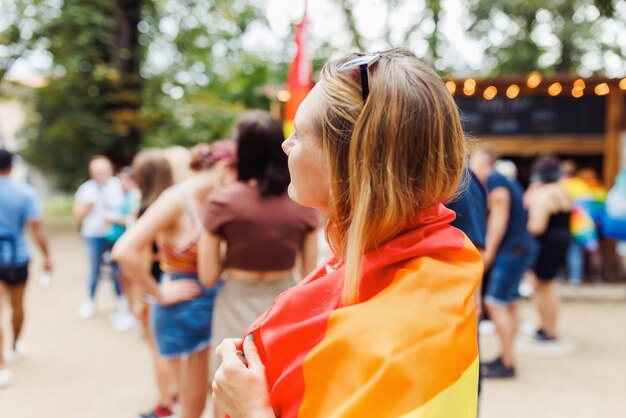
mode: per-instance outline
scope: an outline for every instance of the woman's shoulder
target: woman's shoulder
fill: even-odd
[[[565,200],[570,201],[569,196],[566,190],[563,186],[558,183],[551,183],[543,186],[541,189],[542,194],[540,196],[541,198],[550,199],[553,201],[560,202]]]
[[[239,182],[235,182],[221,187],[211,192],[208,197],[208,201],[211,203],[217,203],[222,204],[240,201],[243,197],[249,194],[247,188]]]

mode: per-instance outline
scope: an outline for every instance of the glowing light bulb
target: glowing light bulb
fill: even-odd
[[[483,93],[483,97],[487,100],[492,100],[497,94],[497,88],[494,86],[488,86]]]
[[[456,91],[456,84],[455,82],[451,80],[446,82],[446,86],[450,94],[454,95]]]
[[[527,86],[532,89],[536,88],[541,82],[542,81],[542,77],[540,73],[536,71],[532,71],[529,75],[527,79]]]
[[[556,96],[562,92],[562,87],[560,83],[556,82],[552,84],[551,84],[548,89],[548,94],[552,96]]]
[[[288,102],[291,98],[291,94],[286,90],[280,90],[277,94],[277,99],[282,102]]]
[[[607,83],[601,83],[596,86],[594,90],[595,93],[600,96],[605,95],[609,93],[609,87]]]
[[[509,99],[513,99],[517,97],[520,91],[520,89],[518,85],[514,84],[508,87],[506,91],[506,95]]]

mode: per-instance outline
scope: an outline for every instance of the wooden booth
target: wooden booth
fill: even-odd
[[[626,77],[619,79],[610,79],[596,76],[587,78],[567,75],[543,76],[536,71],[523,77],[505,77],[489,79],[453,79],[446,82],[447,88],[455,98],[460,110],[465,132],[482,143],[489,144],[504,158],[512,160],[518,168],[518,178],[523,185],[527,185],[531,163],[536,157],[543,154],[550,154],[575,161],[579,169],[593,169],[607,188],[611,187],[619,170],[626,165]],[[616,255],[614,240],[601,240],[601,279],[606,282],[624,279],[622,264]]]
[[[541,154],[552,154],[576,161],[579,168],[594,168],[607,186],[611,185],[623,162],[623,148],[620,137],[626,130],[626,78],[612,79],[594,76],[589,78],[567,75],[543,76],[537,71],[522,77],[504,77],[488,79],[455,79],[447,81],[448,90],[454,95],[462,115],[465,131],[473,137],[494,147],[502,156],[513,160],[518,166],[522,183],[527,181],[529,167],[532,159]]]

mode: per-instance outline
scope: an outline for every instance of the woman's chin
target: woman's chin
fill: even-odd
[[[294,188],[293,183],[290,183],[287,189],[287,193],[290,199],[295,202],[302,205],[302,203],[300,203],[297,197],[297,194]]]

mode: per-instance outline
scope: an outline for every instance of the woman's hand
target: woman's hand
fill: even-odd
[[[232,418],[276,418],[270,404],[269,395],[266,383],[265,368],[261,360],[251,335],[243,341],[243,353],[237,348],[242,346],[242,339],[226,339],[216,349],[217,356],[222,359],[222,363],[216,374],[212,385],[214,401],[218,407]]]
[[[201,293],[201,288],[195,280],[182,279],[173,281],[169,280],[164,281],[160,288],[158,302],[162,305],[171,305],[194,299]]]

